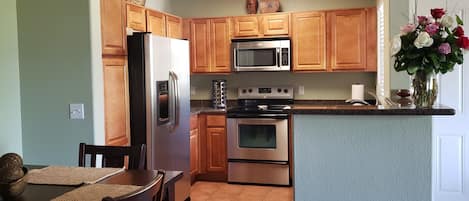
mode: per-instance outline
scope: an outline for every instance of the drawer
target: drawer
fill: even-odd
[[[191,131],[193,129],[197,129],[198,127],[198,116],[196,113],[195,115],[191,115],[190,118],[190,127]]]
[[[207,115],[206,118],[207,122],[207,126],[210,127],[225,127],[226,123],[226,116],[224,115]]]

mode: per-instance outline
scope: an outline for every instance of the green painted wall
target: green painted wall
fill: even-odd
[[[401,0],[397,1],[390,1],[390,33],[391,39],[395,35],[400,33],[400,27],[408,23],[409,21],[409,0]],[[410,86],[410,82],[408,74],[405,72],[396,72],[393,67],[394,63],[394,59],[391,59],[390,80],[390,89],[408,89]]]
[[[217,75],[213,75],[209,76],[205,75],[195,75],[191,76],[191,86],[195,93],[191,95],[191,100],[206,100],[211,98],[211,82],[215,79],[227,79],[228,99],[237,99],[237,88],[242,87],[249,87],[261,85],[274,86],[282,85],[295,87],[295,99],[299,100],[303,99],[304,100],[312,99],[317,100],[345,100],[351,98],[351,84],[359,82],[365,84],[366,90],[375,92],[376,80],[376,73],[302,73],[280,72],[259,72],[255,73],[252,72],[248,73],[235,73],[227,76]],[[300,96],[298,93],[298,86],[304,86],[305,94]]]
[[[146,7],[161,11],[167,12],[171,12],[171,0],[146,0],[145,5]]]
[[[246,0],[171,0],[171,10],[174,14],[185,17],[201,17],[224,16],[230,16],[243,15],[247,14],[245,7]],[[346,8],[363,7],[376,5],[376,0],[322,0],[318,1],[306,0],[280,0],[281,6],[281,10],[286,12],[293,11],[302,11],[326,9]]]
[[[22,140],[21,117],[20,92],[19,70],[18,57],[17,17],[16,8],[16,0],[3,0],[0,9],[0,26],[2,29],[0,32],[0,109],[0,156],[7,152],[15,152],[21,154],[22,152]]]
[[[40,164],[77,165],[78,147],[79,142],[93,143],[92,107],[91,56],[89,1],[79,0],[17,0],[18,24],[19,54],[21,89],[23,144],[23,151],[25,162],[32,164]],[[68,107],[69,103],[85,103],[85,120],[68,120]]]
[[[191,95],[191,99],[199,100],[204,99],[210,99],[210,85],[212,79],[221,78],[228,80],[229,98],[231,99],[236,97],[236,87],[244,86],[265,85],[291,85],[295,87],[301,85],[305,85],[305,95],[296,95],[296,99],[327,99],[331,100],[340,99],[346,99],[350,98],[351,83],[362,83],[366,84],[368,90],[375,91],[376,74],[370,73],[326,73],[304,74],[282,73],[240,73],[227,76],[192,76],[191,87],[196,89],[196,93]],[[244,0],[173,0],[171,3],[171,10],[174,14],[185,17],[205,17],[246,15]],[[303,0],[281,0],[282,11],[301,11],[364,7],[368,7],[376,5],[376,0],[323,0],[319,1]]]
[[[326,115],[294,115],[294,187],[295,200],[300,201],[418,201],[431,201],[431,177],[432,123],[431,116],[340,116]]]

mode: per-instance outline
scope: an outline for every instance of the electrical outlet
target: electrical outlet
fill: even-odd
[[[303,90],[305,90],[303,85],[299,85],[301,86],[298,86],[298,94],[300,95],[304,95],[305,91]]]
[[[84,104],[80,103],[78,104],[70,104],[69,107],[69,115],[70,119],[75,120],[83,120],[85,118],[84,113]]]

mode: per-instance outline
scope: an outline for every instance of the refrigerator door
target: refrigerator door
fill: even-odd
[[[175,111],[177,111],[175,116],[174,129],[171,133],[179,140],[173,144],[173,151],[180,156],[175,160],[177,167],[184,167],[184,177],[176,184],[176,200],[180,200],[182,201],[189,197],[190,187],[190,151],[189,147],[190,139],[190,81],[189,46],[189,42],[184,40],[171,39],[171,67],[170,71],[177,77],[176,86],[177,89],[176,94],[178,98],[175,102]]]
[[[145,36],[146,46],[145,50],[146,54],[146,74],[147,90],[147,107],[149,111],[147,113],[147,141],[150,146],[148,148],[148,164],[150,169],[159,169],[184,171],[184,176],[176,185],[176,201],[182,201],[189,197],[190,187],[190,156],[189,145],[190,135],[189,131],[190,103],[189,90],[190,86],[189,69],[189,42],[185,41],[155,36],[148,34]],[[167,81],[168,91],[167,95],[168,111],[168,117],[169,121],[165,124],[158,124],[158,98],[157,94],[162,94],[156,84]]]

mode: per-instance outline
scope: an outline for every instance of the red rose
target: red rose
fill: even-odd
[[[457,26],[459,27],[455,28],[453,32],[455,36],[459,37],[464,36],[465,32],[464,34],[464,30],[461,26]]]
[[[436,19],[440,19],[444,14],[445,16],[445,10],[441,8],[434,8],[436,9],[431,9],[431,15]]]
[[[463,37],[459,37],[457,41],[457,45],[461,48],[463,48],[467,50],[469,50],[469,38],[465,36],[461,36]]]

